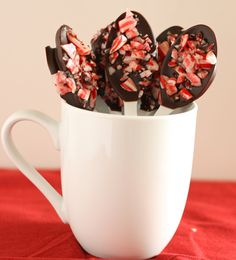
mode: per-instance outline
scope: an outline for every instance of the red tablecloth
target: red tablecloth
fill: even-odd
[[[43,260],[70,259],[96,259],[88,254],[79,246],[68,225],[64,225],[60,220],[48,202],[43,196],[22,174],[15,170],[1,170],[0,171],[0,259],[8,259],[17,260],[28,259]],[[171,259],[180,260],[227,259],[231,260],[236,259],[236,182],[205,182],[193,181],[191,184],[187,205],[180,225],[174,237],[162,254],[154,258],[160,260],[167,260]],[[58,171],[45,171],[44,169],[43,174],[53,186],[60,190],[60,177]]]

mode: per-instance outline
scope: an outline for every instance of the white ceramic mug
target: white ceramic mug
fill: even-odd
[[[104,114],[79,109],[62,102],[61,109],[61,123],[57,122],[40,112],[29,110],[16,112],[7,119],[2,130],[2,139],[6,152],[11,159],[22,172],[45,196],[50,202],[64,223],[68,223],[81,246],[88,252],[96,256],[112,259],[145,259],[159,254],[172,238],[179,224],[185,205],[190,182],[194,145],[197,110],[197,105],[193,103],[172,115],[152,116],[128,116]],[[57,148],[61,150],[61,176],[63,197],[59,195],[54,189],[29,163],[25,161],[15,147],[11,138],[11,129],[17,122],[23,120],[30,120],[38,123],[48,130]]]

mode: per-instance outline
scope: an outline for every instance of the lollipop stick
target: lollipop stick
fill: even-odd
[[[97,96],[96,102],[95,111],[102,113],[109,113],[109,108],[104,101],[100,96]]]
[[[137,101],[128,102],[124,101],[124,115],[128,115],[128,116],[132,115],[133,116],[137,116]]]
[[[167,115],[171,114],[174,110],[174,109],[169,108],[162,106],[159,107],[159,108],[154,115],[154,116]]]

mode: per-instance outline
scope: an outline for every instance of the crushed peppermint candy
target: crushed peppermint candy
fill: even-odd
[[[123,33],[129,30],[129,31],[135,28],[137,24],[137,19],[135,19],[133,13],[131,11],[127,11],[126,14],[125,18],[119,21],[118,23],[119,27],[119,31],[122,33]]]
[[[67,78],[67,77],[66,73],[62,71],[58,71],[57,73],[53,75],[54,79],[54,84],[58,93],[61,95],[64,95],[70,92],[75,93],[76,89],[76,85],[74,79],[70,78]]]
[[[135,91],[136,93],[137,89],[137,88],[134,82],[131,78],[128,78],[126,81],[120,84],[124,90],[125,88],[125,90],[130,92]]]
[[[120,35],[116,37],[113,42],[112,46],[110,50],[110,53],[112,53],[118,50],[127,42],[127,38],[123,35]]]
[[[87,46],[81,41],[77,38],[76,34],[71,30],[70,29],[67,33],[67,37],[70,42],[74,44],[76,48],[79,55],[87,55],[91,54],[91,49]]]
[[[76,46],[72,43],[68,43],[70,44],[66,44],[61,46],[67,54],[71,59],[74,59],[76,55]]]

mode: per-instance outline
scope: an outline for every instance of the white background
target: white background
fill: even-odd
[[[214,83],[203,97],[197,101],[199,108],[193,172],[193,178],[222,179],[236,179],[236,158],[235,154],[236,144],[236,65],[236,44],[236,17],[235,13],[236,7],[233,1],[191,1],[187,0],[175,1],[87,1],[69,0],[71,1],[50,0],[32,1],[28,0],[14,1],[10,0],[4,1],[0,0],[0,8],[1,12],[0,19],[1,26],[0,55],[1,94],[0,107],[0,127],[3,122],[13,111],[24,108],[33,108],[46,113],[54,118],[59,119],[59,110],[60,100],[53,86],[46,63],[44,47],[49,44],[53,46],[55,33],[58,27],[64,23],[70,25],[78,34],[80,39],[88,43],[95,32],[108,24],[128,8],[141,12],[148,20],[156,36],[163,30],[172,25],[181,25],[186,28],[199,23],[207,24],[214,29],[218,40],[218,72]],[[26,122],[18,125],[14,132],[14,137],[18,146],[29,161],[38,167],[54,168],[59,166],[59,153],[55,151],[46,132],[36,125]],[[0,167],[14,167],[8,159],[0,144]]]

